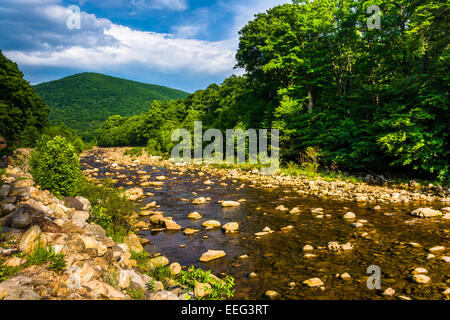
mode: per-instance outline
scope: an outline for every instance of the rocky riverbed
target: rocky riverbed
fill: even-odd
[[[82,155],[85,174],[93,180],[111,178],[117,187],[126,189],[129,196],[140,208],[133,221],[139,236],[149,240],[144,249],[152,253],[161,253],[184,266],[193,265],[212,270],[216,274],[229,274],[236,278],[236,299],[444,299],[448,298],[450,278],[449,257],[449,222],[450,214],[448,190],[431,186],[420,189],[415,186],[384,186],[338,181],[309,180],[303,177],[277,176],[262,176],[256,170],[220,169],[197,165],[175,165],[170,161],[146,155],[134,158],[123,155],[124,148],[95,149]],[[368,289],[369,266],[378,266],[381,271],[381,289]]]
[[[85,174],[91,180],[100,182],[105,178],[111,179],[117,188],[124,188],[137,209],[130,219],[134,232],[121,243],[114,242],[100,226],[88,222],[90,205],[85,198],[68,198],[61,200],[36,186],[24,167],[8,166],[5,186],[0,187],[0,207],[2,211],[0,260],[1,266],[21,267],[18,273],[0,283],[0,299],[130,299],[132,290],[142,291],[144,299],[188,299],[205,291],[201,284],[194,292],[176,283],[163,283],[152,278],[137,268],[130,252],[144,250],[150,253],[152,266],[169,265],[174,273],[191,265],[207,269],[220,276],[231,275],[236,279],[236,299],[448,299],[450,282],[449,222],[448,191],[433,187],[423,189],[407,186],[378,186],[335,181],[310,180],[306,178],[285,176],[262,176],[256,171],[228,170],[196,165],[178,166],[169,161],[144,154],[136,158],[123,155],[124,148],[96,148],[81,155]],[[64,254],[65,268],[57,273],[49,264],[28,266],[26,257],[38,244],[45,244],[55,252]],[[370,266],[379,266],[381,288],[369,289],[367,283]]]

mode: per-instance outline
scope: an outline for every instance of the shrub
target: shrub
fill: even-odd
[[[31,167],[31,173],[35,181],[44,189],[49,190],[57,196],[71,196],[75,195],[83,177],[78,157],[73,146],[63,137],[57,136],[51,139],[44,136],[39,143],[32,155],[30,163]]]
[[[301,167],[306,171],[309,171],[314,173],[317,172],[319,165],[320,153],[320,149],[316,147],[309,147],[305,149],[305,150],[300,156]]]
[[[122,154],[127,155],[134,157],[138,157],[141,156],[143,152],[143,148],[141,147],[135,147],[127,150]]]
[[[89,221],[98,224],[104,228],[108,236],[112,237],[115,242],[122,242],[124,237],[126,237],[131,227],[128,222],[130,214],[133,212],[133,205],[127,198],[123,192],[113,187],[111,181],[106,181],[101,185],[96,185],[84,179],[78,190],[78,194],[88,199],[91,203],[92,208]]]
[[[184,285],[188,286],[192,290],[193,290],[197,282],[205,283],[209,283],[212,289],[210,294],[204,297],[204,299],[214,300],[218,300],[226,298],[231,298],[234,294],[234,278],[230,276],[227,276],[222,279],[219,279],[211,275],[211,271],[206,271],[199,268],[197,270],[194,266],[190,266],[186,271],[182,270],[179,275],[179,282]]]

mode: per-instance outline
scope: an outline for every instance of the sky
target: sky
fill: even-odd
[[[54,80],[80,72],[97,72],[142,82],[162,85],[190,92],[205,88],[212,83],[220,83],[227,77],[233,74],[239,74],[244,71],[235,68],[235,56],[239,41],[238,31],[254,18],[254,14],[263,12],[277,5],[291,2],[287,0],[71,0],[0,0],[0,50],[10,59],[16,62],[28,81],[33,84]]]

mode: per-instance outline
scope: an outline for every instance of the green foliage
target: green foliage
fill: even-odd
[[[179,282],[182,284],[188,286],[192,291],[197,282],[203,283],[207,283],[211,285],[211,293],[202,299],[217,300],[227,298],[231,298],[234,294],[234,281],[233,277],[229,276],[224,277],[223,279],[219,279],[211,275],[211,271],[205,271],[199,268],[196,269],[194,266],[190,266],[186,271],[182,270],[179,275]]]
[[[124,151],[124,155],[128,155],[133,157],[137,157],[141,156],[143,152],[143,148],[139,147],[135,147]]]
[[[39,95],[44,99],[51,108],[50,119],[53,124],[64,123],[79,132],[85,141],[92,141],[95,137],[95,132],[103,122],[113,115],[132,116],[142,112],[155,100],[167,101],[168,100],[185,98],[188,94],[182,91],[160,86],[147,84],[94,73],[81,73],[58,80],[40,84],[34,87]]]
[[[83,180],[78,189],[77,194],[86,198],[90,201],[92,208],[90,214],[89,222],[92,222],[97,224],[104,228],[108,236],[112,237],[115,242],[123,242],[123,238],[127,236],[131,228],[131,227],[128,221],[130,214],[133,213],[133,205],[127,198],[123,191],[114,188],[110,181],[106,181],[101,185],[96,185],[90,182]]]
[[[48,115],[50,110],[43,100],[39,97],[27,81],[23,79],[23,75],[16,64],[5,57],[0,50],[0,135],[6,138],[10,148],[25,139],[37,139],[42,131],[48,124]]]
[[[137,300],[145,300],[145,290],[143,289],[133,289],[127,288],[126,293],[132,298],[130,299]]]
[[[3,262],[0,258],[0,282],[4,281],[14,276],[19,272],[21,268],[19,267],[15,267],[3,266],[4,260]]]
[[[150,275],[151,274],[155,280],[160,281],[164,281],[167,279],[172,279],[173,277],[173,275],[171,274],[169,266],[157,266],[151,271]]]
[[[6,175],[6,169],[0,168],[0,186],[4,184],[4,181],[2,180],[2,176]]]
[[[40,185],[43,189],[49,190],[57,196],[71,196],[75,195],[81,183],[83,177],[80,166],[78,157],[73,146],[63,137],[57,136],[51,139],[45,135],[38,144],[32,155],[30,162],[31,168],[31,173],[36,183]]]
[[[27,265],[42,265],[49,262],[50,263],[49,268],[56,272],[61,272],[66,267],[65,258],[64,254],[56,254],[52,248],[48,249],[41,246],[37,246],[32,252],[31,254],[26,257]]]

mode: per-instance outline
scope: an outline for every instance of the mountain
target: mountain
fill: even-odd
[[[57,80],[43,83],[34,86],[35,90],[45,101],[50,108],[50,120],[52,124],[64,123],[68,126],[78,131],[85,140],[90,140],[95,137],[95,132],[109,116],[114,115],[130,116],[139,114],[148,109],[154,100],[173,100],[186,98],[189,94],[185,92],[167,87],[142,83],[95,73],[80,73]]]

